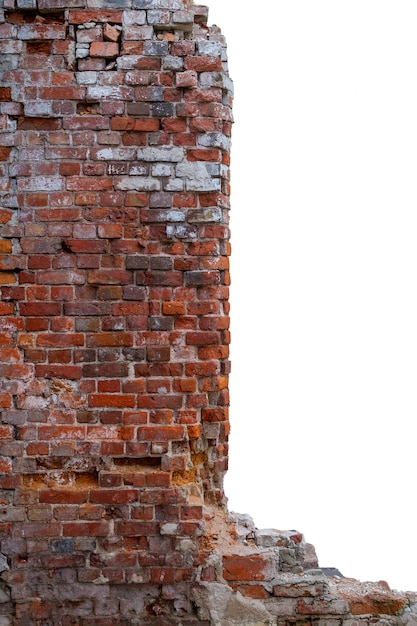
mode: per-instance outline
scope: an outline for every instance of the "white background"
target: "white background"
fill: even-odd
[[[244,0],[207,0],[210,24],[217,23],[227,37],[231,75],[235,84],[235,118],[232,155],[232,304],[231,451],[226,486],[230,509],[253,515],[257,526],[299,530],[315,545],[321,565],[338,567],[345,576],[368,580],[387,580],[392,588],[417,590],[416,497],[415,472],[416,457],[417,305],[417,6],[414,0],[266,0],[257,3]]]

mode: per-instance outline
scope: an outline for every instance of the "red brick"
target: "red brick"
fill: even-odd
[[[83,100],[85,96],[85,87],[75,86],[56,86],[52,87],[39,87],[39,98],[42,100]]]
[[[179,489],[170,488],[172,489],[145,490],[141,494],[140,501],[145,504],[154,504],[158,505],[175,504],[181,501],[181,493]]]
[[[165,132],[170,133],[182,133],[186,132],[187,128],[187,123],[185,119],[181,118],[177,118],[171,117],[173,118],[166,118],[162,120],[162,126]]]
[[[19,303],[19,308],[21,316],[55,316],[60,315],[61,311],[61,304],[56,302],[29,302],[23,303]]]
[[[106,249],[105,242],[97,240],[85,240],[67,239],[65,242],[67,247],[74,253],[85,253],[94,254],[98,253],[105,252]]]
[[[209,376],[216,375],[219,371],[219,363],[212,361],[208,361],[204,362],[189,362],[185,364],[185,374],[188,376]]]
[[[70,176],[79,175],[80,171],[80,164],[78,163],[69,162],[67,163],[61,163],[59,166],[59,171],[60,175],[65,176]]]
[[[87,337],[87,345],[88,347],[129,346],[133,346],[133,337],[132,333],[122,332],[109,332],[107,333],[98,333],[91,335]]]
[[[106,537],[110,531],[109,523],[103,521],[97,522],[92,521],[88,522],[82,522],[64,523],[62,532],[64,537]]]
[[[28,443],[26,451],[27,455],[31,456],[31,455],[35,456],[40,455],[48,455],[49,453],[49,444],[42,442],[36,443],[38,442]]]
[[[119,455],[123,454],[124,450],[124,443],[117,441],[108,441],[110,442],[103,441],[101,444],[101,455]]]
[[[12,461],[13,460],[2,457],[0,457],[0,474],[4,474],[11,475],[13,470],[12,469]]]
[[[119,45],[114,42],[105,42],[93,41],[90,46],[90,56],[94,58],[95,57],[113,58],[119,55]]]
[[[201,437],[202,432],[201,425],[197,424],[192,424],[187,426],[187,431],[189,439],[197,439]]]
[[[198,133],[213,132],[221,132],[222,128],[222,124],[221,120],[214,118],[207,118],[204,117],[200,118],[194,118],[190,120],[190,131]]]
[[[148,362],[149,361],[157,362],[164,361],[169,361],[171,352],[169,346],[148,346],[146,352]]]
[[[176,580],[181,580],[181,578],[176,579],[175,572],[177,571],[171,568],[163,567],[165,568],[151,568],[151,582],[157,584],[165,584],[172,583]]]
[[[88,274],[88,284],[103,284],[107,285],[116,284],[128,284],[132,283],[133,276],[132,272],[124,270],[112,269],[104,269],[100,270],[91,270]]]
[[[76,380],[82,378],[82,368],[78,365],[67,365],[51,364],[47,365],[37,364],[35,369],[36,373],[36,376],[44,378],[60,378]]]
[[[0,426],[0,440],[13,440],[14,437],[13,432],[13,427],[11,426]]]
[[[90,407],[125,407],[134,408],[136,401],[135,396],[131,394],[106,394],[102,393],[100,394],[90,394],[89,396],[88,403]]]
[[[0,348],[0,362],[9,363],[15,363],[20,361],[21,359],[21,353],[19,349],[17,348]]]
[[[69,440],[73,439],[80,440],[85,440],[85,426],[74,426],[60,425],[52,426],[40,425],[38,428],[38,436],[40,441],[49,441],[52,439],[62,439]]]
[[[122,20],[123,12],[119,10],[107,10],[101,9],[97,10],[69,10],[69,24],[83,24],[87,22],[108,23],[106,22],[121,24]]]
[[[185,304],[182,302],[164,302],[162,305],[162,311],[164,315],[184,315],[186,311],[185,308]]]
[[[104,224],[98,226],[97,234],[99,238],[106,238],[110,239],[117,238],[121,238],[123,234],[123,230],[121,224]]]
[[[0,285],[12,285],[18,282],[17,275],[11,272],[6,272],[2,271],[1,273],[0,271]]]
[[[120,522],[116,522],[116,529],[117,533],[123,536],[146,536],[157,535],[159,531],[159,524],[155,522],[137,521],[122,521]]]
[[[43,503],[58,504],[80,504],[85,503],[88,499],[89,492],[86,490],[73,489],[75,490],[61,489],[49,489],[45,490],[40,490],[39,495],[39,502]]]
[[[69,191],[99,191],[108,190],[112,189],[112,182],[110,179],[99,177],[68,177],[66,180],[66,189]]]
[[[13,215],[13,214],[11,211],[3,209],[0,209],[0,224],[7,224],[11,219]],[[0,152],[1,154],[1,150]]]
[[[164,408],[179,409],[182,405],[183,399],[181,395],[162,395],[164,394],[147,395],[143,394],[138,397],[138,408],[146,408],[151,409]]]
[[[247,584],[245,585],[232,585],[237,590],[244,596],[255,599],[266,599],[270,597],[269,593],[265,587],[261,585],[252,584],[252,585]]]
[[[202,422],[222,422],[228,420],[228,408],[207,408],[202,410]]]
[[[221,160],[220,155],[221,155],[220,150],[214,149],[191,149],[187,151],[187,157],[188,161],[192,162],[199,161],[208,161],[217,162],[217,163]]]
[[[40,284],[52,284],[57,285],[61,284],[64,285],[73,284],[80,285],[84,284],[85,280],[85,273],[81,271],[72,269],[68,270],[58,270],[56,269],[52,271],[40,271],[37,273],[38,279]]]
[[[60,524],[53,522],[49,522],[47,525],[43,522],[32,522],[28,523],[15,524],[15,529],[19,536],[28,538],[51,537],[58,537],[60,533]]]
[[[105,39],[111,41],[118,41],[121,35],[120,30],[106,23],[103,28],[103,34]]]
[[[195,345],[199,346],[210,345],[215,345],[220,343],[220,336],[218,332],[210,331],[198,331],[196,332],[190,332],[186,333],[186,343],[189,345]]]
[[[3,102],[11,101],[12,98],[11,89],[10,87],[0,87],[0,101]]]
[[[100,392],[109,393],[107,392],[119,393],[121,390],[121,385],[120,380],[115,379],[117,380],[99,380],[97,384],[98,386],[98,391]]]
[[[9,157],[11,152],[11,148],[10,147],[0,146],[0,162],[3,161],[7,161]]]
[[[175,78],[176,82],[176,86],[180,88],[191,87],[196,87],[198,84],[198,75],[194,68],[183,72],[177,72]]]
[[[174,380],[174,391],[178,391],[186,393],[195,393],[197,386],[197,381],[193,378],[186,378],[182,379],[178,379]]]
[[[198,72],[205,72],[222,71],[222,62],[221,58],[215,57],[200,57],[194,56],[192,57],[186,57],[184,61],[184,66],[186,70],[194,70]]]
[[[257,553],[245,555],[227,555],[223,556],[223,577],[228,581],[264,581],[272,580],[276,575],[277,570],[276,557],[274,554],[266,553],[258,554]]]
[[[143,118],[139,119],[136,119],[134,123],[134,131],[139,132],[146,132],[159,131],[160,127],[160,120],[156,118]]]
[[[84,335],[77,333],[60,334],[58,333],[47,333],[45,334],[39,334],[37,340],[37,345],[42,346],[56,347],[67,346],[80,346],[84,345]]]
[[[113,315],[126,316],[147,316],[149,313],[149,304],[145,302],[123,302],[112,304],[111,310]],[[145,328],[148,329],[148,321],[146,317],[146,324]]]
[[[93,503],[116,504],[130,503],[138,501],[138,489],[118,489],[106,489],[92,490],[90,493],[90,501]]]
[[[138,428],[138,439],[142,441],[158,441],[181,440],[185,438],[185,430],[184,426],[178,425],[166,425],[164,426],[144,426]]]

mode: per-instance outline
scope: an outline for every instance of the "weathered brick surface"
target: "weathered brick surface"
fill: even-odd
[[[408,611],[412,623],[414,597],[399,596],[378,587],[367,595],[351,589],[331,589],[327,578],[303,573],[304,537],[297,532],[257,531],[245,517],[227,517],[222,483],[228,460],[229,289],[229,177],[232,87],[228,74],[224,40],[217,27],[207,27],[207,8],[182,0],[3,0],[0,4],[0,394],[0,626],[52,625],[103,626],[114,625],[281,624],[314,618],[321,626],[366,619],[363,613],[388,614],[394,625],[398,612]]]

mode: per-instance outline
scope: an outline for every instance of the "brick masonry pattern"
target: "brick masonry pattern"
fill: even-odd
[[[228,74],[225,41],[218,27],[207,27],[208,8],[183,0],[3,0],[0,4],[0,410],[0,549],[0,626],[54,625],[66,626],[238,624],[317,624],[321,626],[372,624],[415,626],[415,596],[394,594],[383,585],[355,588],[335,586],[308,557],[304,537],[295,531],[257,530],[248,517],[228,514],[222,485],[228,456],[229,293],[229,176],[233,88]]]

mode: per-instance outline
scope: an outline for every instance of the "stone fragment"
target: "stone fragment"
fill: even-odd
[[[223,626],[230,626],[235,625],[256,626],[271,623],[271,615],[260,601],[244,597],[238,592],[233,592],[228,586],[217,583],[206,583],[202,582],[199,587],[195,587],[192,592],[193,597],[193,601],[197,606],[200,620],[210,620],[210,623]]]
[[[117,42],[120,38],[121,32],[120,27],[118,28],[107,23],[103,25],[103,31],[104,39],[105,39],[111,42]]]

